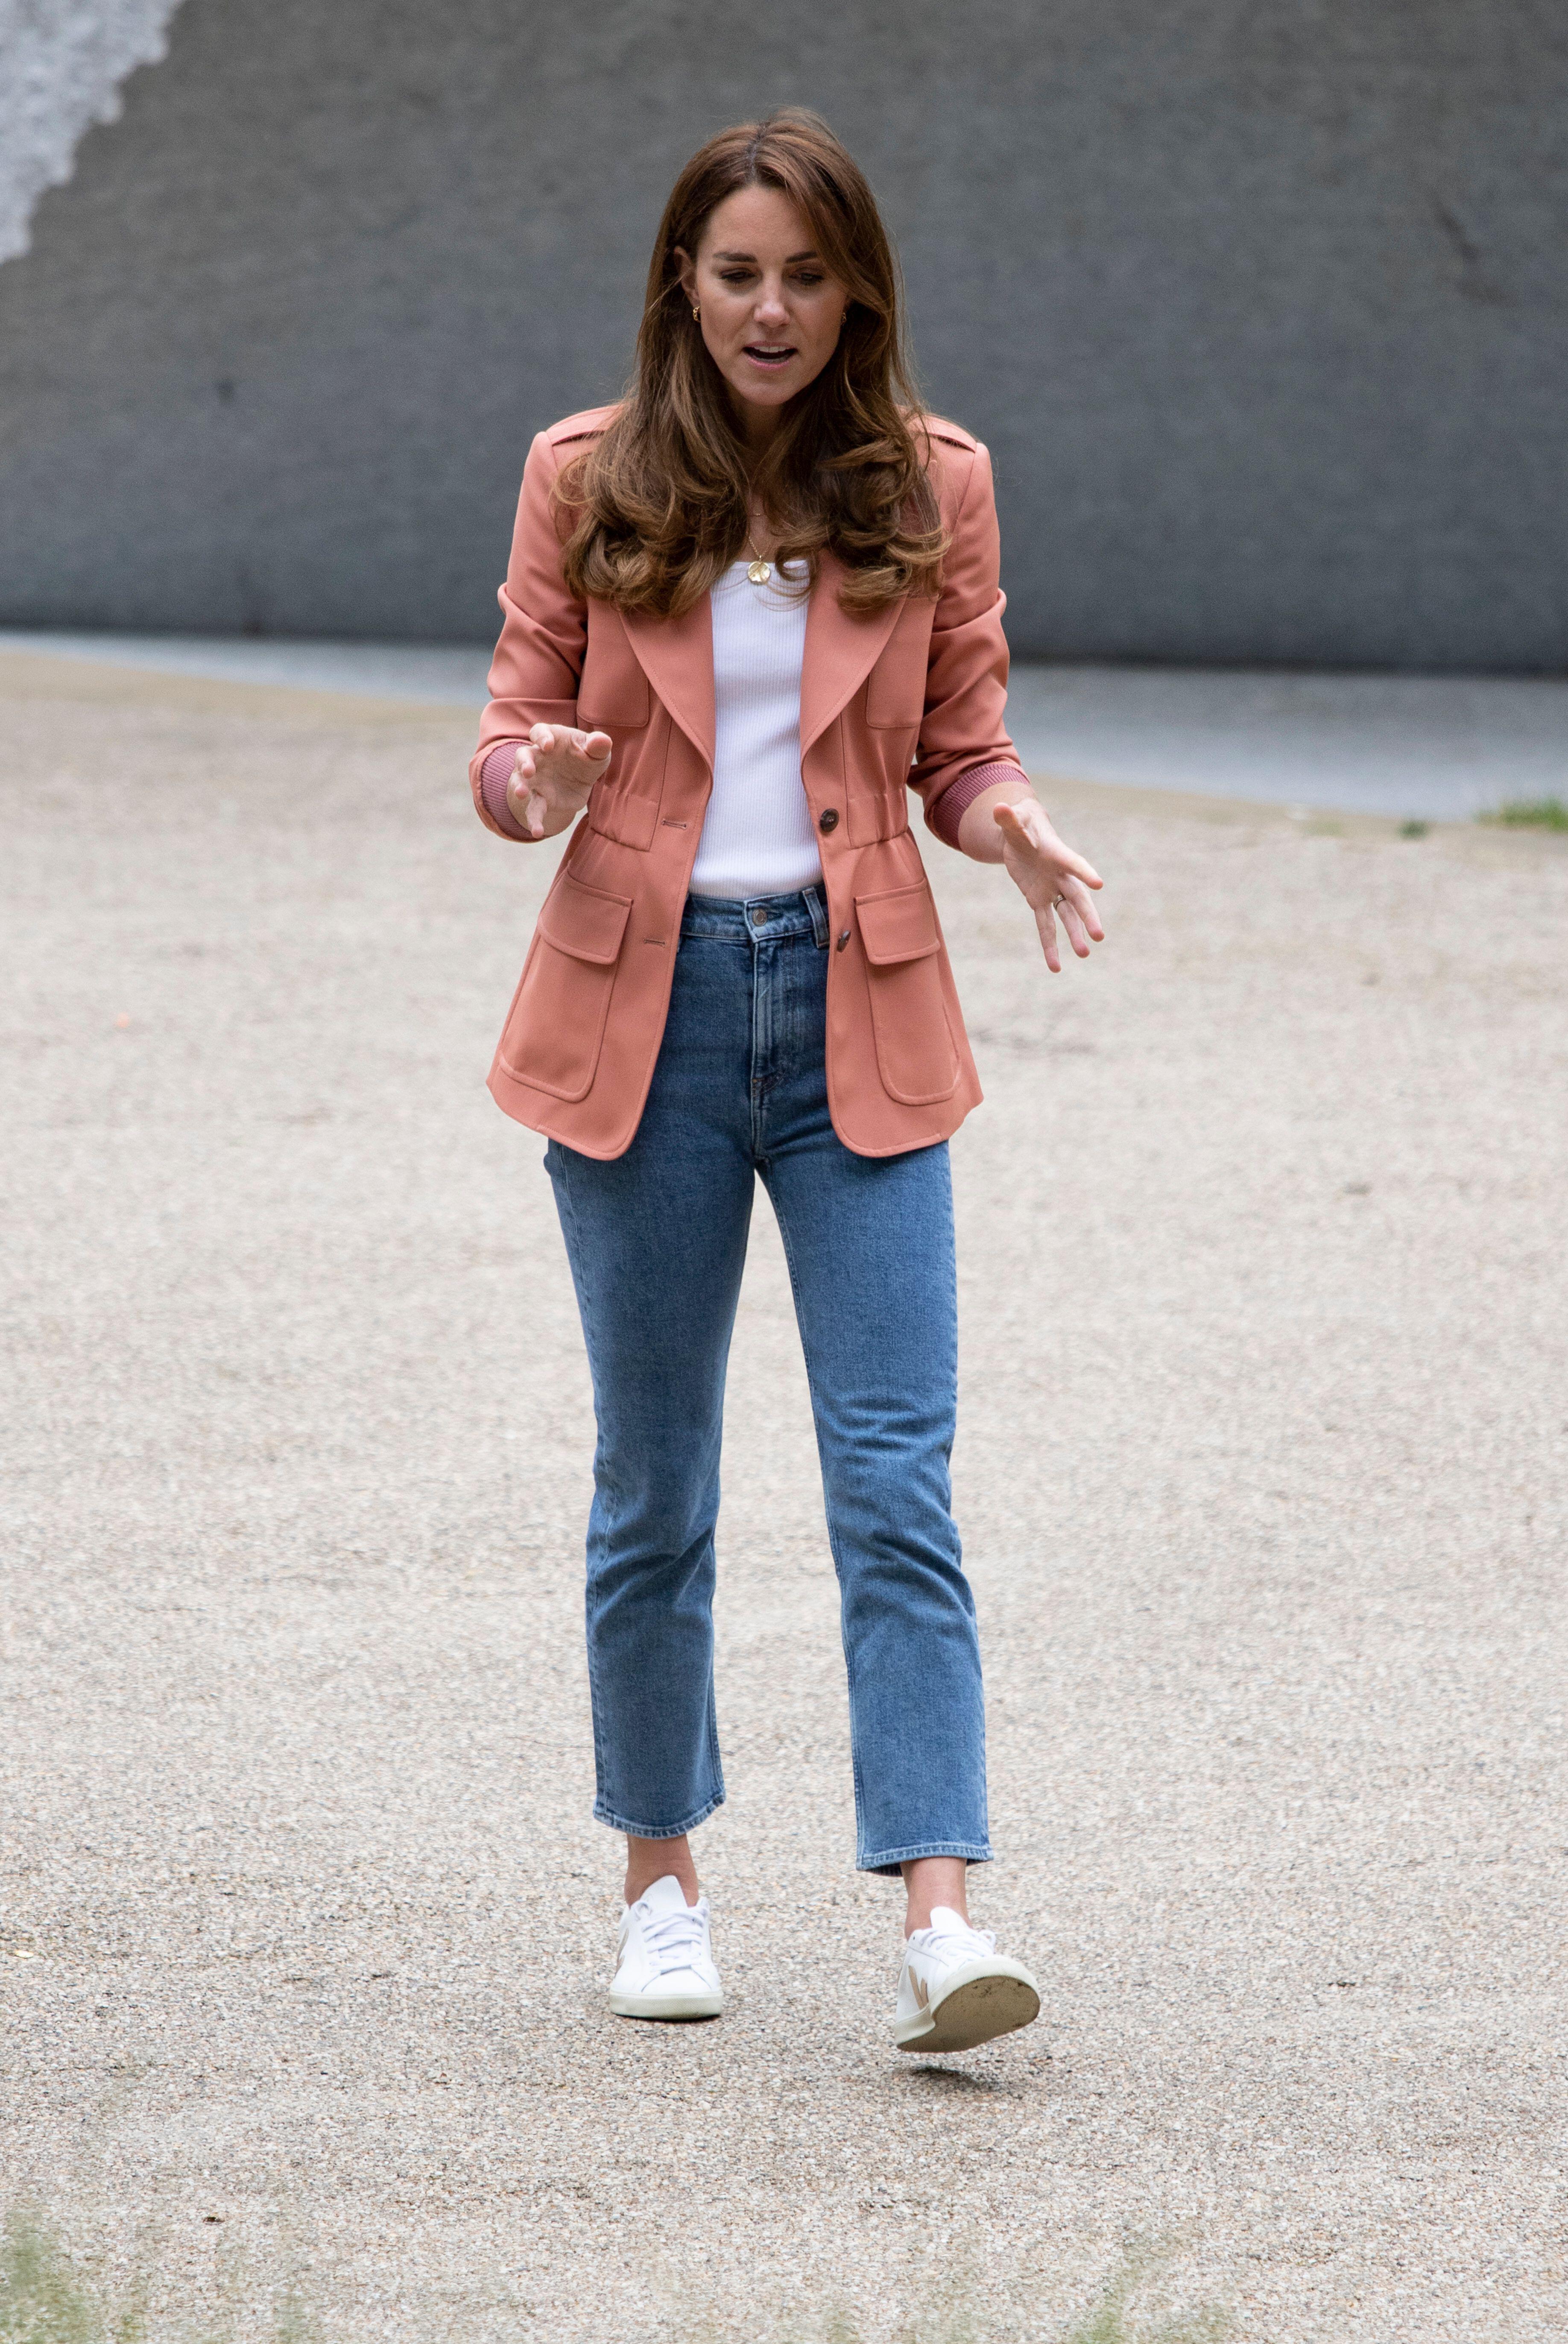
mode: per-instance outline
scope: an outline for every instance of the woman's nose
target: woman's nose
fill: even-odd
[[[756,304],[755,314],[759,323],[778,324],[788,319],[789,311],[782,297],[781,288],[775,286],[765,287]]]

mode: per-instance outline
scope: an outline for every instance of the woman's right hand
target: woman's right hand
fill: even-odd
[[[594,784],[607,771],[613,744],[609,734],[599,731],[588,732],[571,727],[541,723],[533,727],[526,743],[518,746],[507,789],[508,809],[527,836],[536,841],[568,829],[586,803]]]

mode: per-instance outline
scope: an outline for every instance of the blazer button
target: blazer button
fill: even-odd
[[[829,806],[819,817],[819,829],[824,833],[830,833],[837,827],[839,820],[839,811]]]

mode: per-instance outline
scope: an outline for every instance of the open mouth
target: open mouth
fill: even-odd
[[[787,365],[797,354],[796,346],[754,344],[744,346],[744,353],[754,364],[776,370]]]

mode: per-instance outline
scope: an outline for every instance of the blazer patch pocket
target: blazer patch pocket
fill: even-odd
[[[500,1063],[517,1079],[567,1102],[581,1099],[591,1086],[598,1068],[615,975],[632,899],[591,887],[563,870],[541,910],[534,939],[501,1040]]]
[[[880,1079],[890,1096],[904,1106],[928,1106],[950,1096],[960,1078],[960,1062],[949,1024],[941,976],[940,935],[929,885],[922,881],[908,886],[855,898],[858,925],[866,962],[875,1046]]]

